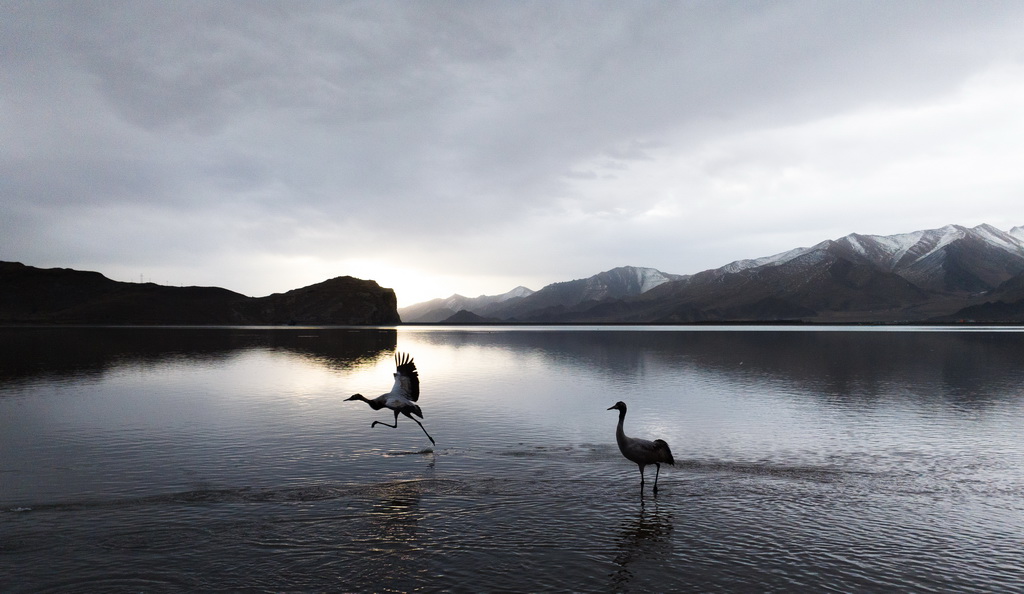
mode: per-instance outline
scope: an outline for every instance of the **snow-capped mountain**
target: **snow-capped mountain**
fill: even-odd
[[[587,278],[550,284],[533,294],[521,300],[477,313],[485,317],[507,319],[534,319],[544,311],[544,315],[556,314],[561,311],[579,309],[600,302],[638,296],[664,284],[685,278],[681,275],[667,273],[651,268],[625,266],[602,272]]]
[[[487,309],[496,304],[502,304],[524,298],[535,292],[525,286],[519,286],[501,295],[487,296],[483,295],[473,298],[455,294],[447,298],[439,298],[398,309],[404,322],[432,323],[442,321],[463,310],[474,311]]]
[[[867,264],[883,271],[893,273],[926,290],[975,293],[992,289],[1002,282],[1024,270],[1024,228],[1016,227],[1007,233],[984,223],[971,229],[952,224],[938,229],[886,236],[851,234],[836,240],[827,240],[808,248],[799,248],[768,257],[734,262],[718,270],[729,274],[752,268],[783,265],[815,253],[832,252],[855,263]]]
[[[685,321],[719,320],[756,321],[785,319],[824,322],[876,322],[919,321],[938,318],[959,319],[957,312],[967,306],[984,303],[999,287],[1014,286],[1011,281],[1024,275],[1024,229],[1017,227],[1006,233],[987,224],[972,228],[950,225],[941,228],[889,236],[855,234],[762,258],[734,262],[661,287],[631,303],[621,305],[616,315],[638,320]]]
[[[483,296],[471,299],[457,295],[444,299],[437,299],[400,309],[403,321],[426,323],[443,321],[464,309],[483,318],[504,320],[525,316],[529,317],[533,311],[554,307],[575,307],[582,303],[624,298],[641,294],[665,283],[684,278],[680,275],[667,273],[651,268],[624,266],[600,273],[588,278],[551,284],[536,292],[521,286],[499,296]]]
[[[479,319],[513,322],[604,323],[677,323],[727,321],[884,322],[907,322],[969,318],[1024,322],[1024,225],[1004,231],[985,224],[970,228],[957,225],[888,236],[853,234],[769,256],[735,262],[690,276],[670,275],[656,270],[631,267],[618,268],[584,279],[552,284],[531,295],[470,310]]]

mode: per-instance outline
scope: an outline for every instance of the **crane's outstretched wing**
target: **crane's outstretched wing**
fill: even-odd
[[[414,402],[418,401],[419,395],[419,381],[418,374],[412,357],[406,353],[396,353],[395,357],[397,370],[395,377],[395,383],[392,389],[393,393],[397,392]]]

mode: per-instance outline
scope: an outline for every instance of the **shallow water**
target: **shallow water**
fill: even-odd
[[[1009,591],[1024,585],[1024,368],[1024,334],[1014,330],[719,328],[403,328],[393,329],[309,328],[182,328],[0,329],[0,591],[365,590],[789,591]],[[395,349],[412,353],[420,370],[425,427],[438,442],[434,448],[416,425],[403,417],[396,430],[369,424],[392,416],[343,399],[356,391],[372,397],[390,388]],[[614,439],[615,400],[627,401],[626,433],[668,441],[678,464],[661,468],[658,497],[652,496],[653,467],[642,495],[637,468],[619,455]]]

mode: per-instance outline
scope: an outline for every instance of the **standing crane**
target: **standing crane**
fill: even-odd
[[[638,465],[641,476],[641,495],[644,487],[644,469],[646,465],[652,464],[656,465],[656,475],[653,493],[657,494],[657,482],[660,471],[660,463],[674,464],[674,460],[668,445],[664,440],[658,439],[652,441],[626,436],[623,429],[624,419],[626,415],[627,407],[624,402],[620,401],[606,410],[619,410],[619,417],[616,432],[616,440],[619,448],[624,457]]]
[[[416,403],[419,397],[419,376],[412,358],[409,354],[395,353],[396,366],[395,381],[391,391],[370,400],[358,393],[346,399],[346,401],[359,400],[366,402],[373,410],[387,408],[395,412],[394,426],[382,421],[375,421],[371,424],[371,428],[378,424],[397,429],[398,414],[403,414],[417,423],[432,443],[436,445],[434,440],[419,421],[413,415],[423,418],[422,411]]]

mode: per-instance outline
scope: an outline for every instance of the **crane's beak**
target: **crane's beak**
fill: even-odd
[[[614,405],[610,407],[606,410],[612,410],[617,408],[616,405]]]
[[[360,394],[356,394],[346,399],[345,400],[345,401],[349,401],[358,400],[361,395]]]

